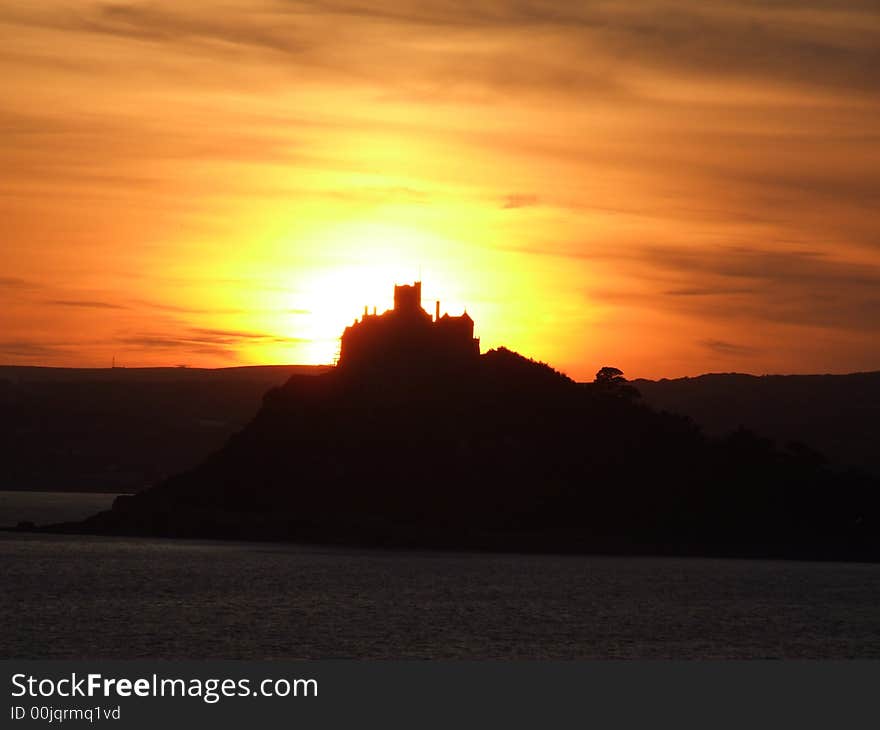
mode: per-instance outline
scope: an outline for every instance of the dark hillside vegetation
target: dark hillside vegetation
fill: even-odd
[[[877,481],[828,466],[809,449],[782,449],[744,429],[718,439],[707,438],[691,419],[648,407],[628,383],[614,376],[589,384],[577,384],[546,366],[500,348],[455,371],[391,369],[367,375],[337,370],[313,377],[293,375],[284,386],[269,390],[255,419],[199,466],[138,495],[118,500],[113,510],[72,528],[111,533],[333,541],[379,544],[816,557],[876,556],[879,506]]]

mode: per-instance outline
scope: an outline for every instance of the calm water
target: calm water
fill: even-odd
[[[31,535],[0,532],[0,651],[4,658],[294,658],[375,657],[471,658],[786,657],[880,657],[880,566],[762,561],[503,555],[427,552],[410,553],[246,543]]]
[[[80,520],[90,515],[110,508],[117,494],[91,493],[0,491],[0,527],[13,526],[22,521],[30,521],[36,524],[50,524],[59,522]]]

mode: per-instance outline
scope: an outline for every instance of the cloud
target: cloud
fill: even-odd
[[[880,332],[880,321],[875,313],[880,310],[880,266],[837,259],[821,251],[767,249],[733,246],[708,246],[695,249],[647,245],[635,246],[603,254],[616,259],[636,278],[648,282],[670,278],[692,283],[676,288],[663,290],[652,297],[654,302],[672,301],[671,306],[697,317],[726,318],[746,318],[758,322],[780,322],[799,325],[869,332]]]
[[[101,35],[136,43],[145,54],[155,45],[186,55],[228,60],[239,67],[271,61],[319,75],[345,75],[350,79],[406,86],[454,82],[456,87],[477,85],[488,91],[517,87],[548,91],[618,93],[624,86],[632,94],[640,87],[619,83],[622,77],[649,69],[680,76],[745,79],[873,93],[879,88],[874,70],[880,58],[876,18],[868,5],[842,10],[836,3],[814,3],[808,11],[793,3],[649,2],[572,3],[562,0],[526,2],[515,0],[476,4],[439,0],[433,2],[322,0],[265,1],[227,4],[222,13],[210,12],[204,6],[157,2],[83,3],[74,13],[8,8],[0,14],[9,23],[86,35]],[[442,30],[446,43],[432,42]]]
[[[257,343],[288,344],[309,342],[309,339],[286,337],[268,333],[242,330],[191,327],[167,332],[144,332],[119,335],[115,339],[119,344],[157,350],[184,350],[206,354],[232,356],[237,353],[240,347]]]
[[[205,328],[191,328],[188,332],[193,339],[203,341],[230,344],[241,342],[260,340],[283,341],[276,336],[260,332],[256,332],[237,330],[232,330]]]
[[[235,359],[236,353],[232,348],[206,343],[191,339],[182,339],[172,335],[166,336],[160,335],[141,334],[115,338],[115,342],[125,346],[148,350],[176,352],[182,351],[194,354],[206,355],[230,360]]]
[[[67,354],[68,350],[62,346],[59,346],[42,342],[36,342],[24,340],[2,340],[0,343],[0,355],[14,357],[21,357],[37,359],[43,361],[50,360],[61,355]]]
[[[142,307],[162,312],[187,315],[241,315],[252,314],[258,310],[254,308],[243,309],[239,308],[221,308],[178,305],[165,302],[157,302],[149,300],[133,300],[132,307]],[[217,281],[218,284],[238,287],[249,286],[255,286],[264,291],[273,290],[287,291],[287,287],[273,287],[266,283],[258,283],[233,280],[223,282]],[[288,314],[306,315],[311,314],[311,310],[300,308],[283,308],[278,310],[267,310]],[[192,284],[188,280],[186,284]]]
[[[288,53],[294,53],[307,46],[307,42],[297,40],[296,28],[289,23],[279,27],[278,16],[273,20],[260,12],[232,6],[227,7],[224,12],[185,12],[170,10],[158,3],[104,3],[100,2],[78,8],[77,12],[57,13],[36,12],[28,13],[21,10],[7,10],[4,14],[7,20],[20,24],[59,30],[111,35],[137,41],[170,44],[227,44],[231,46],[250,46]]]
[[[502,205],[502,209],[514,209],[534,206],[538,204],[538,196],[531,194],[515,194],[508,194],[504,199]]]
[[[761,351],[756,348],[744,345],[729,342],[721,340],[709,339],[698,342],[701,346],[708,350],[719,355],[734,357],[745,357],[758,355]]]
[[[198,307],[179,305],[163,302],[157,302],[146,300],[137,300],[132,304],[134,305],[164,312],[169,312],[177,314],[204,314],[217,315],[244,314],[251,310],[247,310],[231,308],[218,308]]]
[[[808,9],[795,2],[759,2],[732,4],[716,1],[682,3],[674,0],[636,4],[623,0],[601,3],[572,3],[565,0],[530,1],[514,0],[477,4],[446,0],[387,0],[376,2],[358,2],[350,0],[317,0],[286,3],[292,9],[307,9],[353,21],[379,23],[388,28],[444,29],[446,33],[477,31],[485,37],[513,37],[519,39],[525,31],[539,33],[553,43],[557,55],[589,57],[592,64],[600,64],[608,72],[619,66],[630,68],[661,68],[676,74],[773,80],[783,83],[877,91],[878,77],[873,71],[880,60],[875,4],[849,2],[845,9],[832,0],[811,3]],[[550,66],[531,56],[528,63],[509,69],[509,75],[527,74],[529,65]]]
[[[36,285],[24,279],[16,277],[0,277],[0,289],[11,289],[22,290],[35,288]]]
[[[663,292],[663,295],[677,297],[707,297],[723,295],[742,294],[752,294],[755,290],[752,288],[709,288],[692,287],[688,288],[670,289]]]
[[[651,262],[655,267],[687,272],[714,275],[732,279],[748,279],[776,284],[793,283],[806,286],[838,288],[858,287],[872,289],[880,285],[880,267],[835,259],[825,252],[818,250],[784,250],[737,246],[708,246],[692,249],[677,247],[647,245],[642,247],[635,247],[622,256]]]
[[[130,308],[120,304],[110,302],[93,300],[63,299],[56,300],[49,300],[48,303],[52,305],[59,306],[81,308],[106,309],[116,309],[120,310]]]

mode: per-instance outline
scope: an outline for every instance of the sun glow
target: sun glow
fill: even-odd
[[[342,330],[367,307],[389,308],[394,284],[422,279],[424,308],[472,315],[483,351],[502,345],[589,380],[602,365],[619,366],[629,376],[671,377],[720,370],[767,372],[875,370],[878,366],[878,251],[876,120],[880,114],[874,80],[877,13],[839,11],[832,2],[758,10],[755,3],[669,2],[675,14],[621,0],[559,13],[563,0],[526,14],[514,1],[492,3],[492,22],[460,12],[455,3],[428,3],[431,12],[366,12],[363,3],[295,3],[267,0],[183,3],[164,0],[115,6],[102,0],[46,0],[0,5],[0,66],[3,76],[1,160],[0,364],[98,367],[107,365],[220,367],[277,363],[332,363]],[[700,25],[710,42],[663,43],[689,24]],[[757,42],[752,25],[766,18]]]
[[[341,331],[364,313],[364,307],[381,313],[393,306],[393,283],[408,283],[425,278],[429,279],[424,305],[430,311],[435,292],[442,292],[454,306],[461,297],[454,278],[437,262],[452,244],[439,236],[405,226],[375,222],[341,223],[310,235],[310,247],[324,263],[303,272],[292,271],[287,282],[289,289],[282,294],[279,309],[285,313],[286,322],[281,329],[291,341],[292,360],[305,364],[331,364],[337,359]]]

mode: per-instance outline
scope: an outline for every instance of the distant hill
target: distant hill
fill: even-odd
[[[784,445],[794,441],[800,441],[818,450],[834,462],[858,466],[880,475],[880,371],[845,375],[778,375],[708,374],[692,378],[632,381],[648,403],[659,408],[687,415],[713,435],[721,435],[745,426]]]
[[[0,366],[0,489],[135,492],[199,462],[245,424],[258,410],[264,392],[283,383],[294,373],[318,373],[322,369],[305,366],[236,367],[223,369],[155,368],[76,369]]]

